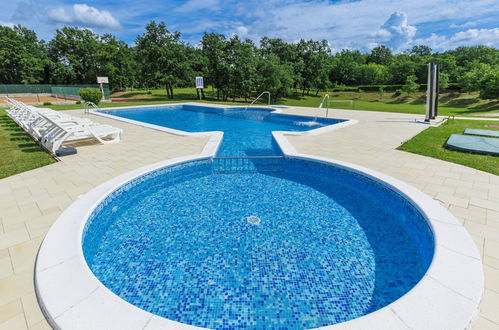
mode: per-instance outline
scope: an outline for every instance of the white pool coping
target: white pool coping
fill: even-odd
[[[196,327],[169,320],[150,313],[130,304],[113,293],[98,280],[89,268],[84,258],[82,246],[82,236],[85,224],[95,207],[108,195],[122,185],[154,170],[188,161],[213,158],[223,137],[223,132],[190,133],[179,131],[181,135],[210,135],[209,141],[200,154],[177,158],[142,167],[119,176],[93,189],[78,199],[63,212],[48,232],[40,248],[35,267],[35,288],[40,305],[50,325],[56,329],[192,329]],[[303,132],[273,132],[274,137],[284,153],[286,157],[313,160],[345,168],[365,175],[390,186],[413,202],[427,218],[435,237],[435,253],[429,269],[419,283],[402,297],[385,307],[359,318],[324,328],[340,329],[468,329],[477,315],[484,288],[482,264],[476,246],[467,232],[454,216],[437,202],[417,189],[399,180],[379,172],[347,162],[297,153],[285,136],[305,133]],[[152,125],[152,129],[166,131],[164,127]],[[150,125],[141,123],[145,128]],[[344,122],[334,126],[348,123]]]

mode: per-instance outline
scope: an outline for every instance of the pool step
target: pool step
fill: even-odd
[[[213,171],[216,173],[236,173],[240,172],[244,173],[259,172],[279,172],[283,171],[284,156],[262,156],[260,157],[213,157]]]

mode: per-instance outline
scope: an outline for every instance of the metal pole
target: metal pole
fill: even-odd
[[[435,106],[436,108],[436,77],[437,73],[436,70],[436,66],[433,62],[432,64],[432,74],[431,91],[432,89],[431,98],[431,119],[435,119],[435,115],[436,111]]]
[[[432,108],[431,110],[432,90],[432,62],[428,63],[428,73],[427,86],[426,105],[425,122],[429,122],[431,118],[431,114]]]
[[[434,110],[434,116],[436,117],[438,116],[438,112],[439,94],[439,67],[436,63],[435,66],[435,83],[434,81],[435,87],[435,92],[434,99],[435,97]]]

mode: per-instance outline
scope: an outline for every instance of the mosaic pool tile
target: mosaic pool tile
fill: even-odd
[[[125,300],[147,311],[172,320],[201,327],[225,329],[246,328],[264,328],[287,329],[312,328],[334,324],[356,318],[386,306],[410,290],[422,277],[431,263],[434,249],[433,237],[430,228],[416,207],[388,186],[351,171],[325,164],[288,158],[284,163],[282,172],[213,174],[210,160],[185,163],[150,173],[120,188],[104,200],[87,222],[83,243],[84,255],[91,269],[103,284]],[[257,224],[246,221],[251,216],[257,216],[261,221]]]

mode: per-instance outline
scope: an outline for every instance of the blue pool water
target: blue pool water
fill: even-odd
[[[272,135],[272,131],[305,131],[338,123],[344,120],[320,118],[316,119],[312,117],[277,114],[272,113],[266,108],[249,108],[246,112],[245,108],[222,108],[186,105],[177,105],[149,108],[139,108],[112,110],[102,110],[102,112],[129,119],[190,132],[223,131],[224,135],[222,143],[216,156],[267,156],[280,155],[281,151],[274,141]]]
[[[404,198],[379,182],[335,166],[295,159],[285,159],[281,172],[219,174],[212,171],[211,160],[185,163],[153,172],[118,189],[98,206],[88,220],[83,237],[83,250],[88,265],[100,281],[120,297],[138,307],[163,317],[195,326],[220,329],[249,328],[275,328],[284,329],[311,328],[330,325],[356,318],[386,306],[410,290],[423,277],[431,262],[434,249],[433,235],[426,221],[417,209]]]

